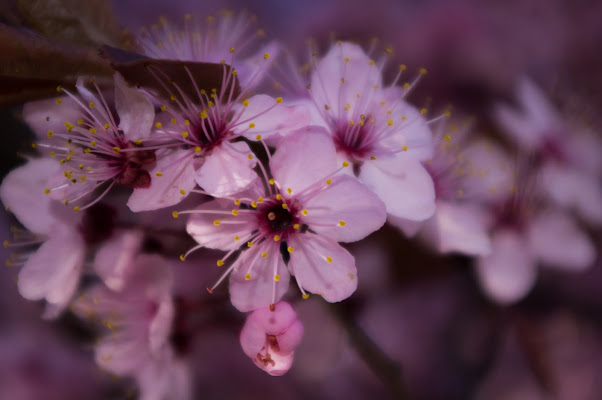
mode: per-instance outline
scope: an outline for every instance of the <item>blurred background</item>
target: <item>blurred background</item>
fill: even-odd
[[[358,261],[359,290],[343,304],[326,305],[316,297],[306,301],[290,298],[307,330],[292,370],[284,377],[272,378],[257,368],[242,353],[237,336],[244,319],[225,306],[208,312],[208,321],[190,349],[198,399],[275,399],[334,399],[399,398],[421,400],[542,400],[546,399],[595,400],[602,398],[602,262],[580,275],[542,270],[535,288],[527,298],[512,307],[500,308],[483,297],[474,276],[470,259],[460,256],[438,256],[415,240],[410,240],[388,225],[364,241],[348,246]],[[569,118],[586,121],[600,134],[602,126],[602,2],[593,0],[511,0],[502,2],[477,0],[375,0],[297,1],[269,0],[243,1],[113,0],[110,4],[120,25],[134,32],[157,21],[161,15],[178,22],[186,12],[204,16],[220,8],[245,9],[256,15],[267,37],[279,40],[292,51],[303,50],[309,37],[326,44],[334,38],[368,44],[375,38],[394,49],[394,59],[414,71],[423,66],[430,71],[409,100],[419,106],[443,107],[451,103],[455,111],[476,117],[477,129],[485,135],[498,136],[490,117],[490,106],[501,99],[511,99],[516,80],[526,75],[534,79]],[[73,317],[66,316],[55,322],[40,321],[41,306],[22,299],[15,288],[16,267],[0,270],[0,400],[128,399],[136,395],[133,384],[100,371],[92,360],[92,334]],[[19,105],[8,105],[1,110],[1,177],[24,160],[21,155],[30,148],[32,134],[21,119]],[[15,26],[20,22],[13,14],[14,0],[0,6],[1,21]],[[8,238],[12,216],[4,212],[1,219],[3,235]],[[589,232],[600,254],[602,234],[593,230]],[[8,257],[8,249],[1,249],[3,258]],[[202,291],[207,282],[199,282]]]

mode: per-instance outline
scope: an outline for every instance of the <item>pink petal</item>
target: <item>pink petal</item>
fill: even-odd
[[[170,296],[166,295],[159,303],[156,313],[150,324],[149,329],[148,340],[149,348],[152,354],[157,354],[164,347],[169,345],[169,338],[172,332],[172,327],[175,314],[174,304]]]
[[[437,231],[439,249],[442,253],[457,252],[469,255],[484,256],[491,252],[491,244],[486,225],[487,220],[485,211],[476,205],[468,203],[451,203],[440,201],[439,200],[433,221]]]
[[[558,212],[548,212],[537,215],[532,222],[529,231],[529,240],[533,253],[540,259],[543,264],[559,268],[571,270],[580,271],[592,266],[596,258],[596,249],[589,238],[575,223],[568,215]]]
[[[188,157],[191,152],[184,150],[178,150],[174,151],[168,151],[162,154],[158,154],[156,164],[149,172],[152,180],[150,187],[135,189],[129,199],[127,205],[132,212],[148,211],[168,207],[177,204],[185,198],[196,185],[194,177],[195,173],[192,160],[192,156]],[[162,176],[157,176],[158,172]],[[180,191],[184,189],[184,194]]]
[[[535,126],[545,128],[555,126],[558,121],[558,114],[554,107],[545,94],[532,80],[526,77],[520,78],[520,80],[516,89],[516,95],[526,113]]]
[[[406,237],[411,238],[415,236],[419,232],[423,226],[426,221],[431,222],[431,218],[424,221],[414,221],[403,218],[396,217],[392,215],[388,215],[387,221],[392,225],[396,227],[402,231]]]
[[[61,229],[40,247],[36,252],[32,254],[19,273],[18,286],[20,294],[27,299],[34,300],[46,299],[50,303],[58,305],[60,309],[64,309],[73,296],[78,285],[86,250],[85,244],[78,232],[65,229]]]
[[[239,133],[244,131],[243,136],[251,140],[257,140],[257,135],[260,135],[263,139],[267,139],[274,135],[284,136],[293,131],[309,125],[310,121],[309,111],[304,106],[287,106],[277,103],[275,99],[266,95],[257,95],[248,99],[249,103],[247,107],[241,106],[242,112],[238,118],[239,121],[249,121],[233,129],[233,133]],[[255,124],[253,128],[248,128],[251,123]]]
[[[513,231],[503,230],[495,233],[492,238],[492,252],[487,256],[478,258],[476,272],[482,287],[486,294],[495,301],[502,304],[510,304],[521,300],[533,287],[536,277],[536,261],[528,246],[527,240]]]
[[[24,165],[11,171],[4,179],[0,188],[0,198],[6,207],[11,211],[28,230],[40,234],[48,234],[56,224],[75,225],[81,216],[75,213],[69,208],[51,199],[44,191],[51,177],[59,173],[61,166],[53,159],[32,159]]]
[[[303,336],[304,330],[303,325],[300,320],[295,320],[285,331],[278,335],[277,339],[279,347],[279,353],[282,354],[292,353],[300,344]]]
[[[404,101],[396,100],[394,105],[391,109],[391,114],[386,118],[377,119],[374,127],[376,131],[391,130],[388,124],[389,119],[394,120],[393,125],[394,133],[387,137],[378,144],[385,152],[393,150],[398,151],[407,147],[403,154],[407,158],[413,158],[420,161],[425,161],[429,159],[433,156],[433,144],[432,133],[425,119],[418,109]],[[380,104],[373,107],[382,108]]]
[[[135,231],[124,231],[115,235],[108,241],[97,251],[94,262],[94,270],[104,282],[106,286],[115,291],[120,291],[124,288],[128,274],[135,257],[140,250],[142,245],[142,236],[141,232]]]
[[[236,69],[239,71],[238,75],[240,84],[242,88],[251,87],[257,87],[271,70],[269,67],[265,68],[265,63],[277,58],[281,50],[282,45],[276,41],[271,41],[257,50],[253,55],[235,64]],[[269,61],[264,60],[264,56],[267,52],[270,56]],[[223,58],[218,59],[212,62],[220,62]],[[210,60],[201,60],[205,62]]]
[[[541,173],[541,183],[544,189],[554,202],[560,206],[574,209],[588,222],[594,225],[598,225],[602,224],[602,186],[599,180],[595,175],[589,174],[564,166],[554,163],[548,163],[542,167]]]
[[[170,349],[163,349],[162,354],[151,359],[135,371],[135,375],[139,388],[138,400],[163,400],[167,399],[192,400],[193,398],[192,378],[189,363],[184,359],[179,359],[175,357]]]
[[[48,132],[51,130],[55,133],[66,133],[65,122],[69,122],[74,125],[77,120],[81,118],[82,115],[80,106],[68,96],[62,96],[60,105],[56,103],[56,99],[43,100],[26,103],[23,108],[23,117],[25,121],[37,136],[42,139],[47,139]]]
[[[340,242],[352,242],[360,240],[382,227],[386,220],[386,209],[384,203],[369,189],[354,178],[347,176],[336,176],[327,188],[303,203],[308,212],[307,216],[302,219],[312,230]],[[340,226],[340,221],[344,221],[344,226]]]
[[[129,87],[123,78],[119,73],[115,73],[114,77],[115,87],[115,105],[119,118],[119,127],[123,130],[125,138],[130,141],[134,142],[139,139],[146,139],[149,137],[155,116],[154,107],[150,99],[141,91]]]
[[[294,194],[299,193],[311,185],[321,180],[326,180],[327,176],[336,171],[335,148],[330,136],[324,128],[313,126],[296,131],[281,141],[280,146],[272,157],[270,163],[271,170],[278,185],[285,190],[291,188]]]
[[[229,250],[237,248],[244,244],[250,236],[252,231],[257,228],[257,224],[255,220],[255,215],[240,212],[237,216],[231,214],[217,215],[213,213],[193,213],[190,217],[187,224],[186,230],[197,242],[205,247],[210,248],[224,250]],[[230,211],[237,208],[232,201],[220,200],[213,200],[202,205],[196,210],[213,210],[219,212]],[[214,224],[216,220],[220,221],[219,225]],[[238,240],[234,239],[238,236]]]
[[[244,251],[237,261],[237,265],[231,274],[229,283],[231,300],[232,304],[240,311],[244,312],[266,307],[278,301],[286,292],[289,285],[290,275],[277,248],[275,248],[271,251],[267,251],[268,255],[265,259],[258,254],[264,250],[261,246],[257,246],[252,249]],[[275,263],[277,267],[276,272],[280,278],[276,283],[274,279],[274,267]],[[250,279],[246,281],[245,276],[250,271],[251,277]]]
[[[253,169],[256,164],[256,160],[247,143],[243,142],[230,143],[224,141],[221,145],[214,148],[211,154],[205,157],[203,165],[196,171],[195,178],[200,187],[213,196],[218,197],[224,196],[239,192],[249,186],[253,181],[257,179],[257,175]]]
[[[289,303],[283,301],[275,304],[273,312],[269,307],[260,308],[256,310],[248,317],[248,321],[253,321],[257,323],[258,328],[262,330],[265,334],[278,336],[285,332],[297,319],[297,315],[294,309]]]
[[[331,108],[328,112],[339,118],[347,120],[354,114],[358,93],[367,96],[371,95],[370,91],[374,90],[373,85],[381,86],[381,78],[379,70],[376,65],[371,65],[370,59],[364,52],[360,46],[346,42],[333,45],[328,53],[318,63],[311,76],[311,94],[318,108],[322,109],[326,104]],[[351,105],[349,110],[345,112],[344,108],[347,103]]]
[[[294,251],[291,255],[289,266],[292,274],[296,277],[298,282],[304,289],[322,296],[326,300],[330,302],[338,302],[347,298],[357,289],[357,272],[353,256],[335,241],[320,235],[306,234],[302,235],[295,235],[289,239],[289,246],[293,247]]]
[[[262,350],[266,343],[266,333],[262,326],[261,322],[256,318],[252,318],[253,313],[248,316],[240,334],[240,340],[241,346],[244,352],[248,357],[253,358]]]
[[[401,155],[391,158],[386,158],[365,162],[360,173],[359,179],[378,195],[387,207],[387,212],[395,216],[417,221],[424,220],[432,216],[435,210],[435,193],[433,181],[428,173],[418,160],[405,158]]]

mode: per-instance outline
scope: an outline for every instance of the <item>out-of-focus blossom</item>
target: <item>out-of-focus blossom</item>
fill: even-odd
[[[467,142],[466,136],[467,132],[459,131],[456,124],[440,130],[436,136],[436,143],[433,158],[424,163],[433,180],[435,187],[437,208],[433,217],[424,222],[418,222],[389,216],[389,221],[401,228],[409,237],[420,230],[420,236],[442,253],[458,252],[470,255],[486,255],[492,250],[488,231],[492,219],[487,206],[499,199],[508,195],[513,184],[512,175],[513,170],[507,157],[495,143],[489,141]]]
[[[479,257],[476,264],[477,275],[485,292],[494,300],[502,304],[509,304],[521,300],[535,284],[538,265],[577,272],[592,266],[596,256],[596,249],[587,235],[570,215],[561,210],[548,207],[534,208],[536,199],[530,198],[524,187],[514,191],[500,206],[492,224],[491,253],[486,256]],[[523,181],[520,185],[526,185]]]
[[[432,217],[435,207],[435,193],[433,183],[428,173],[421,163],[432,156],[431,130],[422,115],[426,110],[418,110],[406,102],[404,97],[413,85],[408,85],[402,88],[394,86],[384,87],[381,72],[384,62],[372,60],[358,45],[340,41],[333,46],[322,59],[313,58],[308,95],[309,99],[295,100],[311,107],[312,123],[325,127],[334,142],[338,159],[353,164],[352,172],[382,199],[391,215],[419,221]],[[401,66],[395,83],[400,77],[406,66]]]
[[[553,202],[562,207],[573,209],[587,222],[597,225],[602,224],[602,186],[600,182],[602,171],[602,141],[587,128],[561,115],[550,102],[542,91],[530,79],[522,78],[517,85],[515,93],[521,109],[516,109],[500,104],[495,109],[495,116],[504,130],[517,144],[524,151],[535,153],[541,162],[541,187]]]
[[[113,114],[97,86],[95,93],[85,87],[83,79],[79,79],[77,85],[79,96],[62,89],[69,97],[58,98],[54,104],[47,101],[29,103],[24,110],[24,118],[42,139],[37,145],[63,166],[46,192],[52,197],[61,200],[68,204],[72,204],[86,198],[97,189],[104,186],[104,191],[98,197],[84,205],[76,205],[73,210],[81,211],[97,203],[116,184],[132,188],[147,188],[150,184],[150,176],[144,167],[155,162],[154,152],[140,149],[141,142],[149,137],[154,118],[154,109],[151,101],[141,91],[129,87],[117,72],[114,77],[115,87],[115,105],[118,115],[118,120]]]
[[[153,58],[185,61],[219,63],[223,61],[232,59],[232,51],[236,52],[236,63],[238,71],[238,78],[243,86],[254,86],[260,83],[267,70],[264,58],[265,53],[275,56],[279,53],[279,47],[275,42],[271,42],[266,45],[261,45],[261,40],[265,35],[264,31],[256,27],[256,18],[245,12],[235,13],[228,10],[221,10],[216,16],[210,15],[203,19],[191,14],[185,14],[183,22],[174,23],[163,17],[155,24],[148,28],[143,28],[137,39],[138,44],[143,54]]]
[[[353,177],[337,174],[334,146],[327,133],[321,127],[311,127],[296,132],[282,141],[269,163],[273,179],[265,177],[267,189],[259,182],[239,198],[209,202],[194,210],[181,212],[193,214],[188,222],[187,231],[201,246],[229,251],[218,263],[218,267],[243,246],[248,247],[228,269],[212,290],[231,272],[230,291],[233,304],[241,311],[249,311],[273,304],[280,299],[288,287],[289,272],[295,276],[299,287],[305,298],[305,290],[321,295],[328,301],[337,302],[349,297],[358,285],[354,257],[336,242],[352,242],[362,239],[383,225],[386,217],[384,204],[369,190]]]
[[[121,254],[128,271],[114,270],[124,281],[119,291],[113,291],[100,283],[89,289],[73,304],[74,311],[81,316],[105,326],[108,330],[95,347],[96,361],[101,367],[120,376],[134,376],[140,388],[142,400],[163,400],[176,393],[183,399],[189,398],[190,384],[187,380],[188,372],[181,360],[177,359],[169,342],[174,316],[174,304],[171,296],[173,278],[168,263],[161,257],[157,255],[136,254],[116,241],[107,244],[116,260]],[[96,269],[109,270],[112,266],[97,266]],[[102,257],[100,262],[111,261]]]
[[[79,281],[86,252],[86,245],[84,237],[80,230],[81,215],[74,213],[45,194],[44,189],[49,181],[60,169],[60,165],[53,159],[32,159],[23,166],[14,170],[5,177],[0,188],[0,197],[5,205],[30,232],[15,230],[15,239],[12,243],[4,242],[7,246],[23,247],[42,244],[33,254],[19,254],[14,262],[23,266],[19,274],[18,283],[19,292],[24,297],[31,300],[45,299],[47,303],[45,317],[55,317],[65,308],[75,292]]]
[[[279,302],[267,308],[261,308],[254,311],[248,316],[240,335],[240,340],[243,350],[253,361],[259,367],[271,375],[277,376],[285,374],[292,366],[295,350],[301,341],[303,334],[303,325],[298,319],[294,310],[287,302]]]

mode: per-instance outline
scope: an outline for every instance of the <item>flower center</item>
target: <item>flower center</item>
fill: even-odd
[[[370,127],[366,125],[362,122],[362,124],[357,123],[353,125],[340,126],[335,130],[334,141],[335,146],[338,152],[342,152],[355,161],[362,161],[371,155],[372,147],[369,139],[370,137]]]
[[[269,225],[272,230],[276,232],[282,232],[288,230],[291,226],[293,222],[293,218],[288,209],[283,209],[281,205],[275,205],[266,210],[266,214],[265,214]]]

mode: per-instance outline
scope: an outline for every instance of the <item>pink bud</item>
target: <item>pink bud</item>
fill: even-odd
[[[273,376],[279,376],[285,374],[292,365],[295,349],[299,344],[303,335],[303,327],[291,305],[285,302],[280,302],[272,306],[256,310],[248,316],[245,324],[241,332],[240,339],[243,350],[254,362],[257,366]]]

